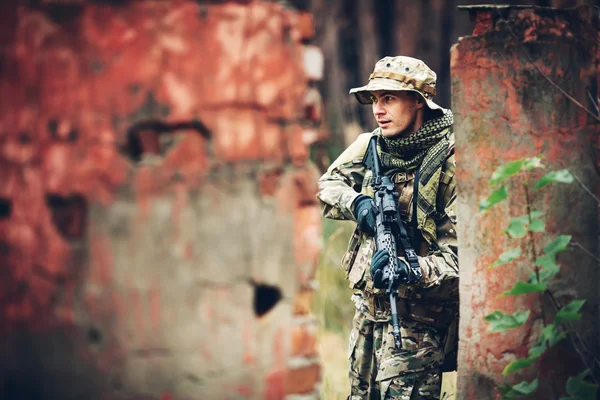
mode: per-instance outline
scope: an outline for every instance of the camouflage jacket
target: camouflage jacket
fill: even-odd
[[[419,261],[423,274],[422,278],[417,284],[400,286],[399,297],[422,304],[431,304],[434,309],[439,303],[456,303],[458,299],[458,271],[456,214],[455,157],[450,151],[442,170],[434,215],[437,231],[437,243],[428,243],[423,240],[419,250]],[[371,172],[361,163],[372,133],[366,133],[359,136],[334,162],[319,180],[317,197],[321,203],[323,216],[328,218],[346,220],[356,220],[353,211],[354,202],[360,194],[374,196],[370,185]],[[374,247],[374,240],[356,229],[351,238],[347,251],[342,260],[351,288],[359,289],[367,300],[383,295],[384,291],[373,287],[369,270]],[[397,172],[392,177],[399,195],[399,207],[402,219],[407,227],[412,227],[412,208],[414,172]],[[375,319],[375,313],[381,311],[371,300],[369,314]],[[452,149],[454,140],[453,135],[450,139]]]

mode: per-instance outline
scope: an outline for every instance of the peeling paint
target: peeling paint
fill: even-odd
[[[517,383],[516,378],[502,376],[502,370],[512,360],[526,356],[530,345],[537,341],[543,314],[549,319],[553,312],[546,306],[542,314],[539,296],[500,296],[518,280],[527,280],[532,271],[529,245],[523,246],[524,256],[520,260],[492,269],[488,268],[504,250],[520,245],[522,241],[508,238],[504,232],[510,217],[526,214],[525,199],[530,197],[532,210],[545,210],[547,234],[535,234],[535,245],[539,253],[554,235],[570,233],[586,244],[596,255],[598,250],[596,231],[598,218],[597,205],[574,185],[550,186],[539,191],[525,189],[550,170],[567,168],[584,179],[593,192],[599,192],[597,175],[588,173],[598,164],[597,155],[589,150],[597,145],[598,125],[586,113],[549,83],[548,78],[580,102],[589,105],[587,89],[597,88],[598,60],[598,20],[593,7],[564,10],[522,6],[466,6],[476,22],[475,32],[452,48],[452,98],[457,140],[457,176],[460,194],[459,218],[463,222],[459,236],[461,264],[461,332],[457,398],[492,398],[495,386],[506,381]],[[582,273],[590,282],[598,280],[598,271],[584,253],[573,251],[561,261],[561,278],[551,281],[551,289],[562,305],[571,300],[573,295],[586,299],[592,310],[600,303],[597,290],[580,278]],[[509,200],[482,214],[478,213],[478,203],[492,191],[487,184],[495,168],[506,162],[541,155],[547,170],[531,171],[529,181],[519,179],[508,182]],[[541,362],[546,368],[539,368],[540,388],[533,398],[546,399],[563,394],[566,376],[579,370],[575,363],[565,367],[547,362],[544,355]],[[532,312],[525,326],[500,333],[489,332],[482,317],[496,310],[511,313],[527,309]],[[584,312],[585,322],[578,328],[584,331],[597,330],[593,314]],[[521,372],[518,381],[534,377],[534,371]],[[572,288],[570,295],[565,295],[565,288]],[[559,346],[554,352],[568,352]]]

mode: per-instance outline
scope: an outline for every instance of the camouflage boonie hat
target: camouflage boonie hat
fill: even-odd
[[[439,110],[444,110],[432,100],[436,93],[436,73],[432,70],[422,61],[411,57],[403,56],[398,56],[394,57],[385,57],[376,63],[373,73],[370,75],[368,84],[364,86],[351,89],[350,93],[355,95],[356,99],[362,104],[371,104],[370,92],[378,90],[403,91],[413,91],[419,93],[423,98],[430,109]]]

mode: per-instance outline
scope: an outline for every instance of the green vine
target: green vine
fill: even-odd
[[[505,232],[511,239],[527,239],[526,245],[531,252],[532,271],[527,281],[518,280],[510,290],[501,294],[505,296],[520,296],[536,294],[540,297],[543,327],[540,331],[538,341],[528,349],[527,357],[517,359],[506,365],[502,373],[505,376],[533,366],[542,355],[559,342],[572,335],[576,335],[570,328],[569,324],[581,318],[580,311],[586,300],[576,299],[561,307],[557,303],[548,287],[548,281],[560,271],[556,258],[559,253],[574,246],[571,242],[572,237],[568,235],[558,235],[548,243],[540,254],[535,246],[535,235],[545,231],[544,212],[537,210],[531,210],[530,189],[526,180],[523,185],[526,201],[526,215],[511,217]],[[545,168],[539,157],[521,159],[504,164],[495,170],[489,182],[489,187],[493,189],[488,198],[480,202],[479,209],[481,213],[509,198],[508,188],[503,184],[509,178],[524,174],[535,168]],[[587,369],[578,375],[569,378],[565,389],[567,396],[559,400],[595,400],[598,386],[594,376],[590,376],[593,369],[586,360],[582,351],[577,350],[577,342],[572,339],[575,348]],[[501,332],[523,326],[531,315],[531,310],[507,314],[496,310],[483,318],[489,323],[488,330],[492,332]],[[499,387],[502,399],[516,399],[532,395],[538,388],[538,378],[530,382],[523,381],[514,385],[504,384]],[[567,170],[558,170],[547,173],[532,186],[534,191],[552,183],[571,184],[576,178]],[[523,258],[522,245],[503,252],[489,268],[495,268]],[[548,323],[542,300],[543,295],[548,295],[555,307],[553,321]]]

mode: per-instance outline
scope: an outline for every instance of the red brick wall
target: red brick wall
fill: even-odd
[[[320,221],[314,198],[316,173],[309,160],[309,144],[320,137],[321,103],[313,82],[321,78],[320,52],[308,44],[314,32],[311,15],[270,2],[248,2],[134,1],[115,4],[87,2],[48,2],[28,7],[5,3],[0,8],[0,249],[4,258],[0,288],[2,342],[0,372],[4,398],[23,398],[28,394],[44,394],[50,398],[132,398],[191,399],[227,398],[278,399],[293,393],[316,397],[320,373],[316,347],[316,322],[310,311],[314,270],[320,243]]]

